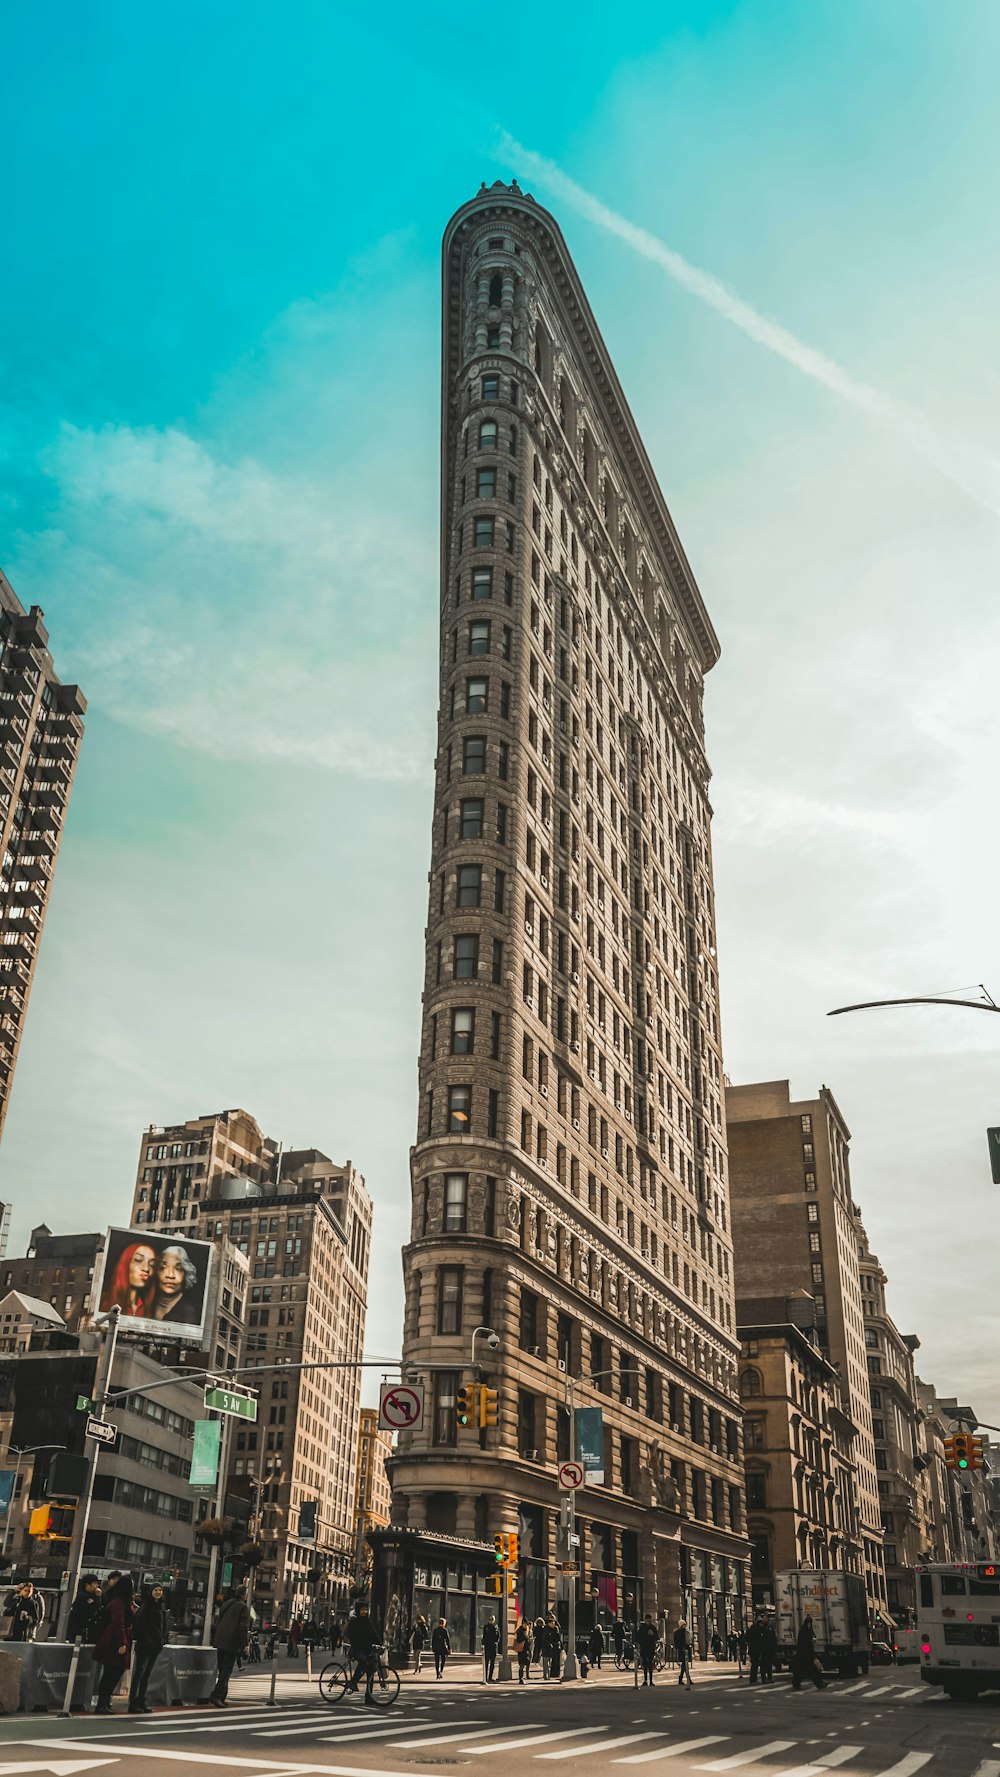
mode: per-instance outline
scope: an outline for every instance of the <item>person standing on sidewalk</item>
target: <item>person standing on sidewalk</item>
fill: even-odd
[[[636,1636],[637,1650],[643,1673],[642,1686],[653,1685],[654,1659],[659,1636],[655,1621],[651,1614],[647,1613],[639,1627]]]
[[[604,1652],[604,1640],[603,1633],[599,1625],[595,1625],[590,1634],[588,1641],[588,1655],[592,1666],[597,1670],[601,1670],[602,1659]]]
[[[558,1680],[560,1674],[563,1645],[562,1633],[556,1618],[550,1613],[545,1624],[545,1643],[547,1663],[547,1675]]]
[[[207,1701],[218,1706],[227,1707],[228,1686],[238,1655],[246,1648],[250,1631],[250,1616],[243,1588],[238,1585],[230,1590],[219,1611],[211,1641],[217,1653],[217,1674],[214,1688]]]
[[[518,1665],[518,1682],[521,1686],[529,1679],[533,1653],[533,1637],[530,1623],[524,1619],[518,1622],[514,1637],[514,1643]]]
[[[133,1624],[133,1666],[129,1700],[129,1713],[153,1713],[146,1700],[148,1683],[157,1660],[168,1639],[167,1617],[163,1586],[153,1585],[136,1612]]]
[[[430,1639],[430,1630],[425,1616],[420,1614],[412,1625],[408,1639],[408,1643],[413,1655],[413,1672],[415,1676],[420,1673],[423,1653],[427,1647]]]
[[[692,1684],[691,1669],[692,1647],[690,1633],[684,1620],[678,1623],[673,1633],[673,1645],[678,1657],[679,1667],[678,1685],[686,1685],[690,1689]]]
[[[490,1614],[484,1625],[482,1633],[482,1641],[484,1664],[484,1679],[486,1683],[493,1682],[497,1656],[500,1645],[500,1630],[494,1614]]]
[[[443,1677],[446,1663],[451,1651],[451,1645],[445,1617],[441,1617],[431,1635],[431,1644],[435,1667],[435,1676],[438,1680]]]
[[[623,1655],[626,1637],[625,1627],[620,1618],[616,1616],[612,1625],[611,1633],[615,1651],[616,1662],[621,1662]]]
[[[95,1714],[112,1714],[111,1700],[119,1681],[128,1667],[132,1649],[133,1587],[130,1575],[120,1575],[104,1596],[104,1625],[94,1648],[94,1660],[101,1668]]]

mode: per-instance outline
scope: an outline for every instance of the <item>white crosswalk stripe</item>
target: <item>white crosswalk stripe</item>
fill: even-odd
[[[902,1690],[899,1694],[901,1700],[910,1698],[922,1695],[929,1694],[927,1685],[921,1684],[913,1688],[909,1688]]]
[[[825,1772],[848,1762],[864,1752],[863,1746],[840,1746],[814,1758],[809,1764],[776,1772],[775,1777],[825,1777]]]
[[[612,1761],[617,1764],[633,1765],[649,1763],[659,1759],[674,1757],[700,1748],[707,1745],[721,1743],[731,1737],[727,1735],[706,1735],[698,1738],[680,1742],[664,1748],[644,1753],[631,1755]]]
[[[352,1725],[357,1725],[354,1715],[344,1718],[342,1722],[331,1721],[331,1709],[327,1708],[320,1714],[303,1714],[296,1723],[274,1728],[254,1728],[250,1730],[255,1738],[275,1738],[288,1736],[321,1726],[335,1726],[338,1731],[349,1731]],[[395,1726],[411,1726],[416,1730],[426,1718],[415,1715],[396,1718]],[[367,1709],[365,1719],[365,1728],[372,1726],[373,1710]]]
[[[497,1725],[478,1729],[474,1733],[451,1732],[392,1742],[394,1748],[404,1749],[423,1748],[488,1737],[497,1733]],[[544,1723],[518,1723],[512,1731],[526,1731],[544,1726]],[[454,1722],[448,1722],[449,1730],[455,1726]]]
[[[974,1773],[972,1777],[1000,1777],[1000,1761],[987,1759],[982,1761]]]
[[[869,1698],[874,1698],[884,1696],[889,1694],[897,1688],[893,1685],[889,1685],[867,1690],[867,1694]]]
[[[840,1695],[849,1695],[867,1688],[868,1681],[865,1679],[848,1686],[839,1692]]]
[[[913,1777],[913,1773],[919,1770],[930,1761],[933,1754],[929,1753],[910,1753],[901,1760],[879,1773],[879,1777]]]
[[[797,1743],[792,1740],[776,1740],[764,1744],[758,1747],[706,1763],[697,1765],[694,1769],[711,1772],[723,1772],[756,1762],[769,1755],[786,1751]]]
[[[585,1734],[602,1733],[607,1731],[608,1724],[593,1724],[583,1728],[556,1731],[510,1740],[503,1740],[484,1746],[469,1747],[471,1753],[481,1755],[497,1751],[507,1752],[556,1740],[575,1738]]]
[[[622,1746],[660,1737],[659,1731],[648,1731],[644,1732],[620,1736],[607,1740],[600,1740],[581,1746],[577,1744],[570,1748],[535,1755],[541,1760],[549,1760],[553,1761],[588,1756],[597,1753],[604,1753]]]

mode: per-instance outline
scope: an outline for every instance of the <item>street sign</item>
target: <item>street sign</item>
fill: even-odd
[[[118,1427],[110,1423],[88,1416],[85,1428],[85,1435],[101,1444],[110,1447],[117,1443],[118,1435]]]
[[[424,1389],[422,1384],[381,1384],[378,1423],[379,1429],[398,1430],[414,1430],[422,1424],[424,1409]]]
[[[206,1409],[211,1409],[256,1423],[258,1403],[255,1396],[239,1393],[219,1385],[207,1385],[204,1394],[204,1405]]]
[[[563,1462],[558,1471],[558,1480],[560,1488],[567,1492],[574,1491],[584,1484],[584,1471],[582,1463],[574,1461]]]
[[[992,1182],[1000,1185],[1000,1127],[992,1127],[987,1130],[988,1143],[991,1163]]]

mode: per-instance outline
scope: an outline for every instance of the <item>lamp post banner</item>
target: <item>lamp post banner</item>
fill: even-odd
[[[604,1485],[604,1442],[603,1411],[599,1408],[577,1408],[575,1415],[576,1431],[576,1456],[584,1468],[586,1479],[598,1485]]]
[[[195,1425],[189,1479],[189,1486],[210,1488],[217,1484],[218,1479],[222,1420],[196,1420]]]

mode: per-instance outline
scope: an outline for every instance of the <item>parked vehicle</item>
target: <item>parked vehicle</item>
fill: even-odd
[[[917,1567],[917,1614],[922,1682],[941,1686],[952,1700],[973,1700],[984,1691],[1000,1689],[1000,1563],[988,1562],[975,1564],[937,1564]]]
[[[816,1654],[825,1669],[836,1671],[843,1676],[855,1676],[868,1672],[871,1656],[868,1610],[864,1581],[860,1575],[834,1571],[795,1569],[775,1574],[776,1628],[780,1658],[785,1665],[791,1661],[799,1632],[806,1613],[812,1618]]]
[[[918,1662],[920,1657],[920,1633],[916,1625],[901,1625],[894,1630],[893,1647],[897,1663],[907,1663]]]

